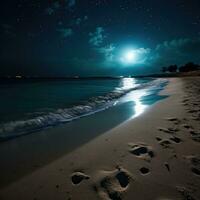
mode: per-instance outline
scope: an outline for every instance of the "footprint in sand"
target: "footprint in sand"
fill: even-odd
[[[198,176],[200,176],[200,156],[199,155],[196,155],[192,156],[186,156],[185,158],[190,162],[191,166],[191,170],[193,173],[194,174]]]
[[[200,135],[194,135],[196,136],[192,136],[192,140],[196,142],[200,142]]]
[[[200,131],[197,131],[193,129],[191,131],[190,129],[190,133],[193,137],[194,136],[200,135]]]
[[[189,113],[193,113],[191,114],[195,113],[198,113],[198,110],[193,109],[189,109],[188,112]]]
[[[180,120],[178,118],[174,117],[169,117],[167,118],[166,119],[166,120],[172,122],[176,125],[180,124]]]
[[[158,141],[161,141],[163,139],[159,137],[156,137],[157,142]]]
[[[159,144],[164,148],[171,148],[170,144],[171,145],[172,144],[170,140],[166,139],[161,139],[163,140],[159,141]]]
[[[182,142],[182,139],[178,138],[180,137],[173,136],[173,137],[168,138],[170,139],[163,139],[159,137],[156,137],[156,139],[162,147],[167,148],[171,148],[172,142],[178,144]]]
[[[146,175],[150,173],[150,170],[148,168],[144,167],[142,167],[141,169],[140,167],[140,171],[142,175]]]
[[[178,187],[176,187],[178,192],[182,195],[185,200],[198,200],[192,196],[192,192],[188,189],[187,189],[184,187],[176,186]]]
[[[196,130],[193,129],[193,127],[190,131],[191,137],[193,141],[200,142],[200,131]]]
[[[176,143],[181,143],[183,141],[178,137],[174,137],[176,136],[172,137],[171,136],[170,140]]]
[[[194,174],[200,176],[200,169],[193,167],[192,166],[191,170]]]
[[[196,116],[193,116],[190,118],[196,121],[199,121],[200,119],[200,117]]]
[[[71,180],[74,185],[78,185],[80,183],[84,180],[88,180],[90,177],[82,172],[74,172],[71,177]]]
[[[196,156],[198,155],[190,157],[190,161],[192,165],[192,168],[191,169],[194,174],[200,176],[200,156]]]
[[[155,156],[155,154],[152,149],[153,148],[145,144],[129,144],[130,147],[129,152],[137,157],[142,158],[148,160],[149,160]]]
[[[170,165],[166,162],[165,161],[164,165],[169,172],[172,171],[170,169]]]
[[[174,134],[180,130],[176,128],[170,128],[158,127],[157,129],[162,132],[170,134]]]
[[[119,168],[113,171],[102,171],[102,175],[100,179],[96,185],[94,187],[95,190],[99,195],[102,199],[107,200],[121,200],[124,193],[125,193],[129,186],[131,181],[133,180],[132,177],[128,171],[122,168]]]
[[[169,117],[167,118],[166,119],[166,120],[171,121],[178,121],[178,118],[174,117]]]
[[[193,129],[193,127],[187,124],[182,124],[182,126],[186,129]]]

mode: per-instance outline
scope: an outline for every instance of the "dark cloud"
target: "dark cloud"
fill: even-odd
[[[77,25],[80,25],[82,21],[82,19],[81,18],[77,18],[75,21],[76,26]]]
[[[76,2],[75,0],[65,0],[64,3],[61,4],[59,1],[52,2],[50,5],[50,6],[45,9],[45,13],[49,15],[53,15],[54,14],[62,8],[63,8],[63,6],[67,9],[72,9],[74,6],[75,8]]]
[[[73,30],[70,28],[60,28],[62,29],[57,29],[58,33],[59,31],[61,35],[64,39],[65,38],[69,37],[73,35]]]
[[[115,58],[115,56],[114,52],[116,48],[114,45],[115,44],[110,44],[110,45],[103,47],[97,48],[97,51],[105,56],[106,61],[113,62]]]
[[[91,33],[90,31],[89,36],[90,36],[89,43],[94,46],[100,46],[103,42],[106,37],[105,35],[105,31],[103,27],[97,27],[95,31],[96,32]]]
[[[152,49],[151,53],[149,56],[149,63],[152,64],[156,65],[159,67],[158,65],[162,66],[163,65],[177,64],[180,65],[185,63],[191,61],[199,63],[200,61],[199,53],[200,51],[200,38],[191,39],[189,38],[182,38],[178,39],[169,41],[165,41],[162,43],[157,45],[155,49]]]
[[[88,20],[88,16],[83,16],[85,17],[80,17],[73,21],[72,24],[74,24],[78,26],[82,24],[83,23]]]
[[[49,15],[53,15],[55,12],[55,10],[53,8],[49,7],[45,9],[45,13]]]
[[[76,4],[76,0],[66,0],[67,4],[68,4],[68,8],[73,8]]]
[[[53,6],[55,9],[59,9],[61,6],[59,2],[57,1],[56,0],[53,4]]]

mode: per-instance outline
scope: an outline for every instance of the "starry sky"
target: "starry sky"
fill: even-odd
[[[101,0],[2,0],[0,10],[0,42],[1,46],[0,53],[0,75],[19,75],[36,76],[96,76],[137,75],[141,75],[160,72],[162,67],[172,64],[176,64],[181,65],[190,61],[200,63],[200,0],[194,0]],[[128,49],[134,50],[137,58],[133,63],[126,64],[121,61],[122,54]]]

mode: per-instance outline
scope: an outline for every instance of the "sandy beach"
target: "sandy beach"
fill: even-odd
[[[40,200],[44,199],[61,200],[94,200],[98,199],[107,200],[129,200],[133,199],[142,200],[165,200],[169,199],[186,200],[196,200],[200,199],[200,123],[200,79],[197,77],[190,77],[186,78],[173,78],[169,79],[169,83],[160,95],[169,95],[169,97],[156,103],[141,115],[136,118],[127,121],[97,137],[67,154],[43,167],[36,170],[31,173],[0,189],[0,200]]]

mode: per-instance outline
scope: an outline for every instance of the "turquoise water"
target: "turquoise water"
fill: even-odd
[[[0,139],[2,140],[22,135],[40,130],[52,126],[58,125],[64,123],[90,115],[116,105],[120,102],[122,97],[126,95],[131,94],[126,100],[134,102],[135,115],[139,115],[145,108],[147,104],[151,104],[156,101],[164,97],[157,95],[166,83],[166,81],[157,79],[149,79],[121,78],[123,79],[86,80],[88,79],[80,80],[66,80],[36,81],[21,81],[13,83],[9,82],[0,83],[0,92],[1,96],[0,101]]]
[[[50,81],[32,82],[8,83],[4,83],[0,84],[0,95],[1,93],[0,102],[0,122],[7,122],[13,120],[21,119],[25,119],[44,114],[48,112],[55,111],[56,109],[65,108],[82,103],[92,97],[103,95],[110,92],[116,88],[116,87],[120,87],[120,80],[88,80],[90,81],[82,80],[70,80],[68,81]]]
[[[123,122],[132,118],[138,117],[150,106],[160,100],[161,100],[167,97],[159,94],[159,93],[167,84],[166,80],[154,79],[122,79],[120,80],[112,80],[104,82],[100,81],[96,81],[100,84],[93,85],[90,87],[89,85],[95,82],[94,80],[89,83],[81,84],[81,88],[88,88],[95,87],[95,99],[92,93],[87,91],[81,92],[89,94],[89,101],[87,95],[82,95],[83,99],[72,97],[77,100],[76,103],[84,108],[84,104],[89,105],[93,102],[93,104],[103,98],[104,100],[103,104],[100,104],[101,107],[107,108],[100,112],[92,113],[86,117],[82,117],[77,120],[73,120],[69,123],[61,124],[57,122],[56,126],[54,128],[44,129],[44,127],[39,131],[32,129],[32,134],[27,134],[27,132],[20,131],[25,129],[29,121],[25,118],[22,129],[10,129],[13,130],[1,133],[5,142],[0,142],[0,159],[1,157],[0,174],[1,179],[0,183],[0,187],[11,183],[39,168],[57,159],[90,141]],[[61,103],[52,103],[52,107],[47,109],[55,109],[60,108]],[[63,110],[66,105],[70,108],[74,107],[73,101],[69,104],[65,104],[65,100],[63,100]],[[59,95],[52,97],[52,101],[55,102],[57,98],[59,99],[63,96],[62,91]],[[4,126],[13,127],[13,123],[9,121],[8,123],[2,123]],[[38,106],[34,105],[36,109],[43,109],[42,103]],[[118,91],[122,92],[122,96],[115,95]],[[37,83],[45,88],[46,83]],[[17,117],[24,115],[27,108]],[[12,140],[8,140],[10,135],[15,139]],[[40,96],[46,96],[45,91],[43,95],[40,91]],[[44,98],[47,100],[45,107],[49,103],[48,98]],[[16,87],[25,87],[23,84]],[[28,83],[31,91],[30,87],[33,83]],[[25,135],[22,137],[15,137],[21,135]],[[79,86],[77,84],[77,90],[79,90]],[[69,101],[71,96],[69,96],[68,103]],[[38,100],[35,95],[34,98]],[[12,109],[10,114],[12,116]],[[52,87],[46,86],[51,89]],[[31,125],[30,128],[34,128]],[[53,81],[52,84],[54,86]]]

